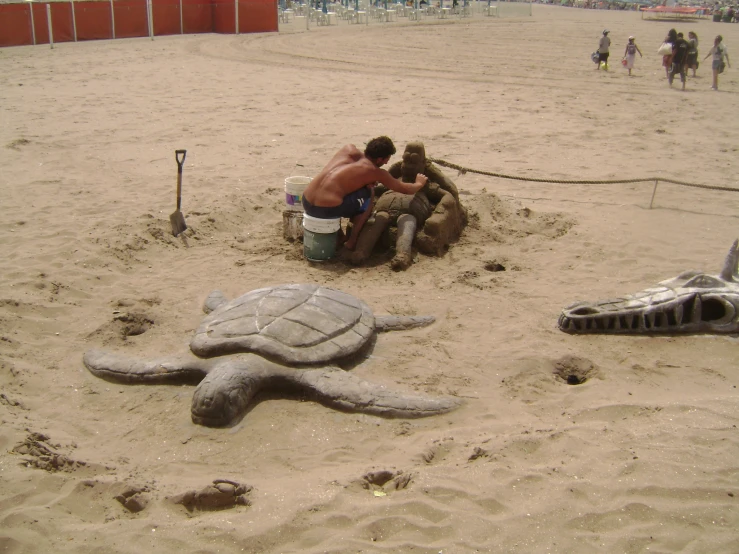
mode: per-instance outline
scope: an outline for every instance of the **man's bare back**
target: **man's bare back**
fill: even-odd
[[[305,190],[304,195],[313,206],[329,207],[341,205],[345,196],[365,186],[372,186],[378,181],[393,190],[407,194],[414,194],[425,185],[425,181],[421,183],[404,183],[395,179],[385,170],[380,167],[388,161],[389,157],[370,161],[355,145],[350,144],[343,147],[337,153],[311,182]]]
[[[390,157],[395,153],[395,147],[389,137],[379,137],[369,142],[364,153],[351,144],[342,147],[306,188],[303,194],[303,204],[306,214],[321,218],[349,217],[353,225],[352,235],[344,246],[350,249],[354,247],[360,230],[372,212],[374,185],[379,182],[391,190],[406,194],[416,194],[429,180],[422,174],[417,174],[415,182],[409,183],[398,180],[381,167],[389,162]]]

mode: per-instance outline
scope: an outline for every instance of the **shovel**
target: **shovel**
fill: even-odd
[[[171,221],[173,235],[176,237],[187,229],[187,226],[182,213],[180,210],[181,206],[182,171],[186,155],[186,150],[176,150],[175,155],[178,166],[177,187],[177,198],[176,211],[170,215],[170,223]]]

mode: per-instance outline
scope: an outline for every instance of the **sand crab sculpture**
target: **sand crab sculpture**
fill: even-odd
[[[376,201],[374,215],[363,228],[356,247],[350,258],[351,263],[360,264],[367,260],[383,234],[393,225],[397,226],[396,252],[390,266],[396,270],[406,270],[412,263],[412,246],[414,241],[420,251],[428,255],[441,256],[452,242],[458,240],[467,222],[467,212],[460,202],[457,186],[426,158],[423,142],[409,142],[406,147],[401,162],[395,162],[388,171],[395,177],[405,182],[414,182],[418,172],[426,175],[430,181],[423,189],[413,196],[387,190],[381,186],[375,187]]]
[[[192,354],[152,361],[138,360],[98,350],[88,351],[84,356],[84,364],[94,375],[110,381],[129,383],[199,383],[193,396],[191,412],[193,423],[220,428],[237,423],[245,413],[253,397],[262,390],[270,389],[278,393],[297,390],[307,392],[321,402],[334,408],[390,417],[423,417],[447,412],[460,405],[456,398],[406,395],[363,380],[347,371],[330,364],[355,359],[370,349],[377,331],[403,330],[429,325],[436,319],[432,316],[375,316],[364,302],[346,293],[312,284],[290,284],[254,290],[228,302],[220,291],[213,291],[205,302],[204,311],[208,314],[196,331],[190,345]]]
[[[656,286],[637,293],[619,298],[594,302],[578,302],[565,308],[559,318],[558,325],[561,330],[570,333],[641,334],[739,333],[739,241],[734,241],[719,275],[709,275],[699,271],[686,271],[674,278],[663,281]]]

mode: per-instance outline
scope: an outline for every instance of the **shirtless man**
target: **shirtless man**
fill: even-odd
[[[428,181],[427,177],[420,173],[416,175],[414,183],[403,182],[395,178],[382,168],[396,151],[391,139],[385,136],[373,139],[368,143],[363,154],[352,144],[343,147],[308,185],[303,194],[302,201],[305,212],[309,216],[323,219],[350,218],[353,226],[351,235],[345,244],[346,249],[353,250],[363,226],[373,212],[373,187],[379,182],[391,190],[406,194],[416,194]]]

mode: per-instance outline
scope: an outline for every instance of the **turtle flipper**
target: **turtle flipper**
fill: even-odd
[[[208,360],[202,360],[193,356],[174,357],[151,361],[146,361],[128,357],[100,350],[90,350],[84,354],[83,363],[94,375],[109,381],[128,383],[149,383],[153,384],[172,383],[198,383],[213,364]]]
[[[296,383],[310,389],[321,403],[339,409],[387,417],[418,418],[446,413],[460,406],[461,400],[451,397],[432,397],[402,394],[388,389],[384,386],[366,381],[355,375],[335,367],[318,369],[304,370],[295,373]]]
[[[303,391],[325,405],[343,410],[388,417],[417,418],[446,413],[458,407],[461,403],[458,399],[450,397],[435,398],[394,392],[381,385],[368,382],[337,367],[314,369],[296,369],[279,365],[255,355],[243,354],[214,359],[214,365],[197,388],[193,396],[191,412],[194,423],[212,427],[221,427],[235,424],[245,413],[251,400],[260,392],[269,390],[283,394],[287,391]]]
[[[400,330],[404,330],[427,326],[435,322],[435,316],[375,316],[375,327],[378,332],[382,332]]]

